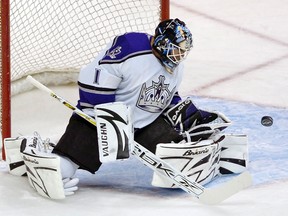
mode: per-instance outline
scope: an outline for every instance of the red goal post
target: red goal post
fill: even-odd
[[[39,1],[31,0],[20,1],[16,0],[1,0],[1,18],[0,22],[1,46],[1,62],[0,66],[1,72],[1,85],[0,89],[1,93],[1,140],[11,136],[11,96],[30,89],[29,85],[26,85],[25,77],[29,75],[36,76],[43,84],[50,85],[65,84],[71,82],[75,82],[77,78],[77,73],[81,67],[90,61],[103,47],[109,41],[116,35],[122,33],[130,31],[141,31],[153,34],[155,28],[160,20],[164,20],[169,18],[169,0],[80,0],[76,1],[62,0],[43,0]],[[5,159],[5,153],[2,147],[2,158]]]

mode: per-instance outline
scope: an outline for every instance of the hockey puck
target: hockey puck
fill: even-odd
[[[261,123],[262,125],[267,127],[272,126],[273,122],[273,118],[270,116],[263,116],[261,120]]]

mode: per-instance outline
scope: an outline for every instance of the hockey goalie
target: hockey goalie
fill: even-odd
[[[98,145],[99,159],[100,163],[108,163],[111,161],[127,159],[133,151],[134,141],[144,146],[157,156],[185,175],[191,180],[203,185],[222,175],[227,174],[240,173],[246,170],[248,163],[247,135],[240,135],[224,134],[222,131],[231,124],[230,120],[225,116],[218,112],[210,112],[199,109],[195,107],[190,98],[188,98],[165,112],[150,125],[142,129],[133,129],[130,108],[121,103],[114,103],[97,106],[95,108],[95,115],[98,123],[95,133],[99,135],[95,141]],[[15,138],[6,138],[4,144],[6,150],[10,173],[14,175],[28,175],[29,184],[41,195],[53,199],[62,199],[68,195],[72,195],[78,188],[77,186],[79,179],[73,177],[77,169],[82,168],[68,158],[59,154],[53,153],[55,145],[49,142],[49,138],[43,141],[38,133],[35,133],[31,136],[26,136]],[[178,188],[171,179],[160,176],[155,172],[152,182],[152,186],[171,188]],[[163,131],[169,132],[163,137]]]
[[[178,93],[184,70],[183,61],[192,48],[192,34],[184,22],[176,18],[163,21],[156,27],[154,35],[136,32],[129,32],[115,37],[99,55],[90,63],[81,69],[78,80],[79,94],[79,99],[64,133],[56,144],[49,143],[49,139],[42,140],[39,134],[14,138],[5,139],[6,158],[9,165],[11,174],[20,175],[27,175],[30,185],[42,196],[53,199],[62,199],[76,191],[79,179],[73,177],[77,169],[83,169],[95,174],[101,165],[111,161],[127,159],[132,154],[138,155],[135,146],[140,145],[152,154],[154,158],[158,158],[170,165],[193,181],[204,185],[222,174],[237,173],[243,172],[247,166],[247,137],[243,135],[227,135],[222,132],[232,123],[225,115],[218,112],[201,110],[195,105],[191,98],[181,98]],[[155,173],[152,184],[159,187],[178,187],[168,178],[162,177]],[[75,113],[76,108],[86,115]],[[87,116],[93,119],[91,122]]]

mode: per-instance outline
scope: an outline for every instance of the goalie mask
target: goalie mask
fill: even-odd
[[[173,73],[174,70],[181,61],[185,59],[193,45],[192,35],[190,31],[186,26],[185,23],[176,18],[177,19],[172,19],[166,20],[160,23],[156,29],[154,39],[153,45],[153,49],[159,54],[161,62],[169,73]]]

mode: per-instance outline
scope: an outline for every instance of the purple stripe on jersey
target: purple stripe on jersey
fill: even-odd
[[[114,40],[113,44],[110,49],[106,52],[105,56],[99,62],[99,64],[108,63],[117,63],[125,61],[126,59],[140,55],[147,54],[151,54],[152,52],[150,41],[151,36],[145,33],[141,33],[131,32],[132,33],[127,33],[116,37]]]
[[[80,88],[79,93],[79,97],[80,99],[78,101],[77,107],[81,109],[86,108],[93,108],[95,105],[105,103],[114,102],[115,100],[115,94],[98,94],[82,91]]]

